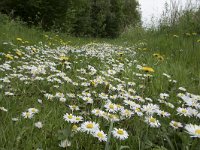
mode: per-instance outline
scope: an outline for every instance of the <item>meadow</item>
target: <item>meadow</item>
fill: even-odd
[[[7,150],[30,149],[45,150],[65,149],[76,150],[98,150],[102,149],[109,150],[120,150],[124,149],[137,150],[200,150],[200,42],[200,35],[195,32],[169,32],[140,29],[140,27],[128,30],[118,38],[114,39],[82,38],[70,37],[62,33],[46,32],[36,28],[28,28],[20,22],[11,21],[4,16],[0,16],[0,114],[0,150]]]

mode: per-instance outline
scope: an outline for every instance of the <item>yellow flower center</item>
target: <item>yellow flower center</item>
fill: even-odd
[[[76,109],[76,105],[73,105],[72,108],[75,109]]]
[[[125,132],[121,129],[120,128],[117,132],[118,134],[123,135],[124,133]]]
[[[71,119],[74,117],[72,115],[68,115],[68,118]]]
[[[103,138],[104,137],[102,133],[100,132],[98,132],[97,135],[98,137]]]
[[[77,121],[81,120],[78,116],[76,119]]]
[[[33,110],[31,111],[35,113],[37,111],[35,109],[31,109]]]
[[[140,108],[136,108],[136,112],[140,112]]]
[[[187,113],[186,109],[184,109],[183,108],[182,113]]]
[[[195,134],[196,134],[200,135],[200,129],[196,129],[198,130],[195,130]]]
[[[78,126],[77,125],[73,125],[72,128],[72,130],[77,130]]]
[[[30,117],[31,114],[28,112],[26,114],[27,117]]]
[[[150,118],[150,120],[149,121],[153,123],[157,122],[156,121],[156,119],[154,118]]]
[[[114,109],[114,105],[112,104],[110,104],[109,107],[110,109]]]
[[[174,122],[173,126],[174,125],[176,127],[178,127],[178,123]]]
[[[86,125],[87,128],[92,129],[94,127],[92,123],[90,123]]]

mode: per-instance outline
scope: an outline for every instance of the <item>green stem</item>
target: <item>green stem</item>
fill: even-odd
[[[111,133],[113,128],[113,122],[111,121],[108,134],[107,142],[106,143],[105,150],[109,150],[109,145],[111,137]]]

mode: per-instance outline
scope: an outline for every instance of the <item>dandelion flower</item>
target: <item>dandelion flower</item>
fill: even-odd
[[[140,69],[146,72],[155,72],[153,68],[149,67],[143,67]]]

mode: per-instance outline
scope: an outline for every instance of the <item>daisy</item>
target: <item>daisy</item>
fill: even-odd
[[[16,122],[17,121],[20,119],[16,118],[12,118],[12,121]]]
[[[79,123],[79,122],[83,121],[83,117],[81,116],[75,116],[74,121],[75,123]]]
[[[84,132],[89,133],[93,133],[99,130],[99,124],[94,122],[88,121],[87,121],[81,124],[81,131]]]
[[[35,127],[39,128],[39,129],[43,127],[43,126],[42,122],[36,122],[35,125]]]
[[[118,128],[120,129],[114,128],[114,130],[112,132],[113,136],[118,139],[120,140],[124,140],[128,138],[128,134],[125,130]]]
[[[74,132],[78,132],[80,129],[81,128],[76,125],[73,125],[72,128],[73,133]]]
[[[172,114],[169,113],[164,111],[158,110],[157,113],[159,116],[168,117]]]
[[[181,91],[186,92],[186,89],[183,87],[182,87],[177,88]]]
[[[100,142],[105,141],[107,141],[107,134],[106,134],[102,131],[95,131],[97,132],[93,133],[93,136],[98,138],[98,139]]]
[[[169,96],[169,94],[165,93],[160,93],[160,98],[163,99],[167,99]]]
[[[59,100],[61,102],[66,102],[66,98],[62,97],[60,97]]]
[[[71,142],[66,139],[66,140],[61,141],[61,144],[60,142],[59,147],[64,148],[70,147],[71,146]]]
[[[191,124],[187,124],[185,127],[185,128],[187,131],[191,136],[192,137],[196,137],[200,138],[200,126]]]
[[[156,105],[150,103],[146,105],[143,105],[142,110],[144,113],[145,111],[147,115],[152,115],[158,111],[159,110],[159,106],[157,105]]]
[[[9,111],[5,108],[3,107],[0,107],[0,111],[1,110],[5,112]]]
[[[105,105],[104,106],[106,109],[106,111],[114,113],[117,111],[117,107],[116,104],[114,104],[110,102],[109,102]]]
[[[30,119],[35,115],[33,113],[29,112],[23,112],[22,115],[24,118],[28,118]]]
[[[118,115],[108,113],[105,118],[103,115],[104,118],[113,122],[116,122],[120,120]]]
[[[29,112],[33,114],[35,114],[39,112],[39,110],[35,108],[29,108],[28,111]]]
[[[102,110],[98,109],[94,109],[90,112],[96,116],[102,116],[104,112]]]
[[[127,109],[122,109],[120,113],[123,118],[130,118],[134,113],[131,111]]]
[[[186,108],[183,108],[179,107],[178,106],[177,111],[180,116],[184,115],[185,116],[190,116],[188,117],[192,116],[191,112]]]
[[[75,120],[75,116],[74,116],[71,114],[66,113],[63,117],[65,121],[70,122],[68,123],[73,123],[77,120]]]
[[[177,129],[183,127],[183,126],[180,122],[172,121],[170,122],[170,126],[171,126],[175,129]]]
[[[82,97],[83,100],[87,102],[86,103],[92,104],[93,103],[93,99],[90,97]]]
[[[145,123],[146,122],[152,127],[160,127],[160,125],[159,121],[155,118],[154,119],[151,115],[150,117],[146,117],[145,119]]]
[[[76,111],[80,110],[78,106],[74,105],[69,105],[69,107],[73,112],[75,110]]]

